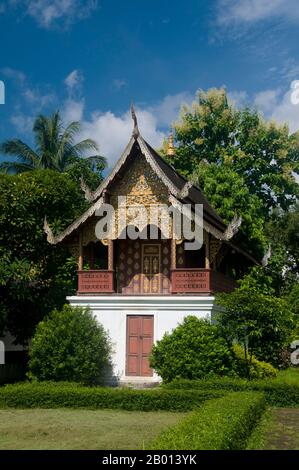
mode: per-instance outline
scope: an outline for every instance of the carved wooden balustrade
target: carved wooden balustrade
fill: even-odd
[[[113,271],[109,270],[90,270],[86,271],[78,271],[78,294],[93,294],[97,293],[101,294],[114,292],[113,279]]]
[[[206,293],[227,292],[231,292],[236,287],[236,283],[231,279],[222,273],[214,271],[210,269],[188,269],[185,268],[179,269],[172,270],[172,293]]]
[[[218,292],[231,292],[236,286],[236,282],[223,274],[209,269],[189,269],[184,268],[171,270],[171,286],[169,294],[212,294]],[[111,270],[91,270],[87,271],[78,271],[78,294],[110,294],[115,293],[114,284],[114,272]],[[144,291],[139,293],[144,295]],[[158,295],[164,295],[160,292]]]

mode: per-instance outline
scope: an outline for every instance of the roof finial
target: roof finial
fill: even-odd
[[[172,157],[175,155],[174,138],[172,129],[171,127],[170,132],[168,139],[167,152],[167,156]]]
[[[131,113],[134,124],[134,126],[132,134],[134,138],[137,138],[139,135],[139,131],[138,126],[137,119],[133,103],[133,101],[132,100],[131,107]]]
[[[269,259],[270,259],[272,254],[271,245],[269,244],[268,248],[262,259],[262,266],[265,267],[268,265]]]
[[[235,213],[234,217],[233,218],[229,224],[228,224],[226,229],[223,235],[222,239],[226,241],[228,241],[237,233],[242,222],[242,216]]]
[[[45,215],[43,229],[47,236],[47,239],[48,243],[53,244],[55,244],[55,238],[51,229],[47,221],[47,219]]]

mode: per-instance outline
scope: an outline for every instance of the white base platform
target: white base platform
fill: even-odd
[[[161,339],[166,332],[169,332],[177,326],[182,321],[185,316],[194,315],[200,318],[205,318],[211,320],[214,313],[218,310],[215,304],[215,296],[209,296],[174,295],[170,296],[134,296],[112,295],[105,295],[93,296],[79,295],[66,298],[72,306],[89,307],[96,318],[109,333],[113,347],[113,376],[112,380],[121,383],[136,385],[138,384],[157,383],[160,379],[158,375],[154,373],[152,377],[146,377],[126,376],[126,333],[127,315],[152,315],[154,318],[154,342]]]

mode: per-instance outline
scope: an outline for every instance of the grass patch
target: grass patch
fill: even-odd
[[[265,402],[263,394],[254,392],[235,392],[221,398],[208,401],[199,409],[190,414],[187,418],[174,427],[161,434],[150,446],[151,449],[186,450],[240,450],[245,449],[247,440],[256,424],[259,420],[265,408]]]
[[[290,367],[290,368],[280,371],[277,376],[275,380],[276,382],[281,383],[286,383],[290,385],[299,385],[299,367]]]
[[[291,408],[272,408],[267,411],[259,424],[253,432],[248,442],[247,449],[250,450],[299,450],[299,436],[298,432],[299,422],[299,410]]]
[[[132,412],[111,410],[78,410],[56,409],[10,410],[0,410],[0,450],[24,449],[40,450],[44,449],[55,450],[71,449],[78,450],[83,449],[87,450],[96,449],[140,449],[167,427],[177,424],[184,414],[164,412]]]

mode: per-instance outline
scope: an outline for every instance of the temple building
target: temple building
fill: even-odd
[[[129,143],[109,175],[93,194],[83,183],[83,188],[91,204],[87,211],[58,236],[53,235],[45,220],[45,229],[49,243],[65,245],[78,260],[78,286],[77,295],[66,298],[72,306],[89,307],[98,320],[109,333],[113,346],[113,379],[121,382],[153,382],[159,379],[149,365],[148,359],[153,343],[162,338],[165,332],[170,331],[187,315],[211,319],[217,308],[215,301],[215,292],[231,292],[236,285],[236,281],[248,268],[257,262],[252,256],[234,243],[233,238],[241,222],[237,217],[229,225],[225,224],[209,203],[197,185],[186,180],[143,139],[138,129],[136,116],[133,110],[134,129]],[[137,220],[131,208],[143,206],[149,211],[155,208],[173,206],[178,212],[187,205],[195,215],[195,206],[202,207],[202,243],[199,249],[186,249],[186,240],[174,230],[173,214],[164,223],[160,215],[156,221],[156,231],[145,215]],[[103,209],[109,204],[113,208],[116,222],[107,223],[107,236],[99,239],[97,225],[104,217]],[[140,236],[132,237],[125,236],[128,226],[138,228]],[[127,225],[119,227],[120,211],[125,211]],[[175,150],[171,137],[168,151],[170,158]],[[126,207],[119,204],[125,197]]]

